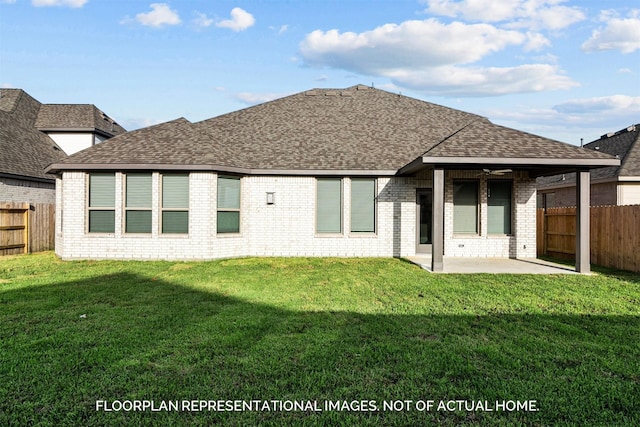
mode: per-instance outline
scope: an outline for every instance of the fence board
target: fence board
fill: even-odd
[[[31,230],[29,241],[30,247],[30,252],[39,252],[54,249],[55,243],[55,204],[33,204],[32,206],[29,225]]]
[[[590,257],[593,264],[632,271],[640,272],[640,205],[628,206],[599,206],[590,208]],[[537,231],[538,255],[546,255],[569,259],[575,259],[575,242],[576,208],[563,208],[537,209]]]
[[[12,202],[6,203],[0,202],[0,256],[42,251],[54,249],[55,243],[55,204],[38,204],[18,203]]]
[[[24,203],[0,203],[0,255],[10,255],[24,253],[28,250],[28,244],[25,238],[28,232],[28,226],[27,222],[29,205]]]

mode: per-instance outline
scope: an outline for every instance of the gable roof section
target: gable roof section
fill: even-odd
[[[42,131],[84,131],[97,132],[109,137],[115,136],[126,132],[126,130],[119,125],[115,121],[93,105],[87,104],[43,104],[40,109],[35,124],[36,128]]]
[[[612,166],[594,169],[591,174],[592,181],[611,181],[640,180],[640,124],[636,124],[614,133],[610,133],[603,135],[598,139],[589,143],[584,145],[584,148],[597,153],[604,153],[615,156],[621,160],[620,166]],[[561,186],[575,185],[576,180],[575,173],[551,176],[538,179],[538,185],[542,188]]]
[[[588,161],[605,164],[612,160],[610,156],[495,125],[483,117],[392,93],[359,85],[345,89],[314,89],[195,123],[181,119],[121,135],[52,165],[50,170],[135,169],[169,169],[212,170],[259,174],[395,174],[412,162],[425,163],[427,159],[449,159],[507,156],[511,158],[531,159],[537,156],[543,161],[551,161],[562,155],[565,163]]]
[[[640,177],[640,124],[635,124],[612,134],[601,135],[601,138],[585,145],[586,148],[616,156],[621,159],[621,165],[617,167],[604,168],[598,171],[602,177]]]
[[[41,104],[20,89],[2,89],[0,93],[0,174],[4,175],[50,181],[55,177],[45,173],[44,168],[49,164],[65,157],[64,153],[51,138],[36,129],[34,125]]]

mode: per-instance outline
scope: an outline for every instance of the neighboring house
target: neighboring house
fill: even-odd
[[[93,105],[85,104],[43,104],[40,109],[35,125],[37,129],[47,134],[69,155],[102,142],[127,131],[103,112]]]
[[[584,145],[585,148],[616,156],[621,160],[621,165],[597,169],[593,170],[591,176],[591,206],[612,205],[627,205],[640,204],[640,123],[616,132],[603,135],[599,139]],[[576,173],[570,173],[538,178],[538,205],[543,208],[576,206]]]
[[[588,182],[590,168],[619,165],[619,161],[611,156],[492,124],[487,118],[364,86],[342,89],[314,89],[196,123],[183,118],[121,135],[49,166],[48,171],[58,174],[56,253],[64,259],[209,259],[242,256],[349,256],[386,257],[431,254],[433,271],[442,271],[443,255],[470,257],[536,257],[536,176],[580,170],[581,183]],[[579,236],[578,271],[587,271],[588,239]],[[581,213],[581,232],[589,223]]]
[[[14,89],[0,89],[0,202],[55,203],[55,176],[45,173],[46,166],[65,157],[65,153],[58,147],[54,141],[45,134],[37,130],[34,126],[41,104],[22,90]]]
[[[0,89],[0,202],[55,203],[55,176],[44,172],[48,165],[66,156],[66,154],[87,148],[104,139],[126,131],[93,105],[56,105],[42,104],[20,89]]]

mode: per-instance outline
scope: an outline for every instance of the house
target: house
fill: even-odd
[[[75,151],[92,146],[97,142],[126,131],[92,105],[62,105],[42,104],[21,89],[0,89],[0,202],[55,203],[55,176],[44,172],[48,165],[66,156],[66,150]]]
[[[612,166],[593,170],[591,176],[591,206],[614,205],[627,205],[640,204],[640,123],[621,130],[603,135],[598,139],[585,145],[585,148],[616,156],[621,161],[619,166]],[[576,197],[575,193],[576,179],[575,173],[568,173],[538,178],[538,205],[543,208],[576,206]]]
[[[52,203],[55,201],[55,176],[45,173],[45,167],[49,164],[61,159],[66,156],[57,144],[45,134],[37,130],[34,126],[41,104],[22,90],[16,89],[0,89],[0,202],[7,202]]]
[[[50,137],[69,155],[102,142],[110,138],[126,132],[124,128],[95,106],[88,104],[43,104],[40,109],[35,124],[36,128]]]
[[[47,171],[57,174],[57,217],[56,252],[62,259],[210,259],[243,256],[303,256],[394,257],[430,253],[433,271],[442,271],[443,256],[536,258],[536,180],[540,176],[580,170],[581,199],[586,199],[590,168],[619,165],[619,159],[593,150],[584,149],[493,124],[483,117],[358,84],[347,89],[314,89],[196,123],[183,118],[124,134],[52,164]],[[579,238],[578,271],[588,271],[588,239]],[[588,217],[579,213],[580,229],[588,234]]]

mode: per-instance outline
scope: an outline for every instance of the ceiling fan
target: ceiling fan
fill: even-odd
[[[483,169],[484,174],[489,175],[501,176],[505,174],[506,173],[511,173],[512,171],[512,169],[493,170],[487,169]]]

